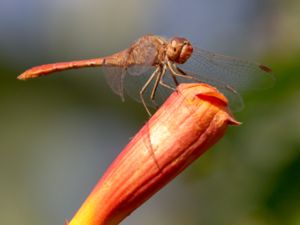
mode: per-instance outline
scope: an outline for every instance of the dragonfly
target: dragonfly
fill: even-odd
[[[137,78],[143,78],[144,81],[140,84],[133,98],[141,102],[150,116],[152,114],[148,106],[158,107],[158,101],[161,97],[175,90],[176,86],[184,82],[201,82],[207,83],[219,89],[229,100],[231,107],[238,111],[243,108],[243,99],[239,93],[251,84],[255,87],[262,85],[262,87],[272,86],[274,79],[270,68],[262,64],[220,54],[216,53],[193,46],[188,39],[181,37],[166,38],[161,36],[153,35],[146,35],[133,42],[129,48],[108,56],[97,58],[75,61],[54,63],[37,66],[27,70],[17,77],[20,81],[43,76],[57,72],[72,69],[77,69],[87,67],[103,67],[108,83],[114,92],[124,100],[124,89],[127,93],[131,93],[131,87],[138,86]],[[128,81],[128,77],[135,78]]]

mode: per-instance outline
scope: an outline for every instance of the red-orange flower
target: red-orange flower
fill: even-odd
[[[116,225],[177,175],[222,137],[228,125],[237,125],[239,124],[232,116],[228,108],[228,103],[226,98],[214,88],[205,84],[181,84],[177,89],[136,135],[115,160],[68,225]]]

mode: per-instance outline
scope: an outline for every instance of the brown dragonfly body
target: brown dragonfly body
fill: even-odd
[[[63,62],[48,64],[43,65],[34,67],[26,71],[19,76],[18,75],[18,79],[23,80],[39,77],[45,75],[52,73],[70,69],[76,69],[86,67],[96,67],[103,66],[116,67],[120,67],[127,68],[134,65],[146,65],[151,64],[151,66],[156,66],[163,63],[167,60],[166,57],[168,42],[164,39],[158,36],[152,36],[148,35],[141,38],[131,45],[129,48],[117,53],[110,56],[99,58],[90,59],[67,62]],[[184,53],[189,55],[185,57],[188,58],[192,52],[192,48],[189,48],[189,52]],[[153,55],[153,50],[155,51]]]
[[[151,115],[143,96],[150,83],[154,82],[151,92],[150,99],[155,103],[155,96],[157,88],[160,85],[168,89],[174,90],[174,86],[164,82],[164,76],[168,70],[176,87],[179,83],[178,78],[183,78],[197,82],[204,82],[211,83],[217,87],[221,86],[238,96],[235,87],[226,82],[226,74],[228,71],[232,74],[239,73],[250,70],[258,70],[259,72],[268,73],[272,71],[269,68],[263,65],[231,57],[221,55],[204,50],[198,49],[195,50],[187,39],[178,37],[167,39],[159,36],[151,35],[147,35],[142,37],[132,44],[129,48],[109,56],[98,58],[77,61],[53,63],[34,67],[19,75],[17,79],[26,80],[65,70],[82,68],[87,67],[95,67],[120,68],[118,76],[120,77],[119,82],[109,81],[114,91],[123,97],[123,91],[122,80],[126,72],[132,73],[130,69],[140,65],[140,68],[133,70],[132,74],[138,76],[145,73],[144,68],[151,67],[155,69],[143,86],[139,92],[139,96],[149,115]],[[198,73],[198,69],[192,67],[187,70],[178,67],[183,65],[190,59],[192,55],[195,55],[195,59],[201,69],[201,62],[205,66],[216,67],[217,71],[214,73],[224,73],[225,81],[218,79],[212,79],[213,74],[202,74]],[[107,77],[111,76],[108,73]]]

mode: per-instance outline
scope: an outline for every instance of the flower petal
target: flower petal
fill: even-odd
[[[223,95],[214,88],[205,84],[180,84],[177,89],[134,137],[111,165],[97,185],[70,222],[69,225],[112,225],[117,224],[164,186],[207,150],[211,146],[221,138],[225,132],[228,125],[240,125],[233,117],[228,107],[228,101]]]

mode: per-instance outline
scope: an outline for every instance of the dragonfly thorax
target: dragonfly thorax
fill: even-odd
[[[193,48],[191,44],[187,39],[178,37],[173,37],[169,42],[167,46],[167,50],[166,53],[169,60],[177,63],[182,64],[186,62],[192,54],[193,50]]]

